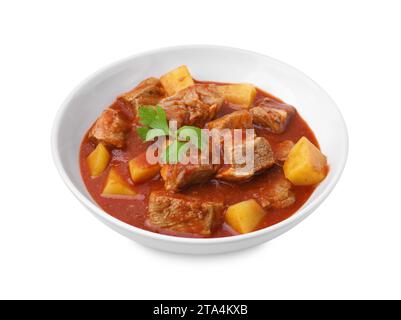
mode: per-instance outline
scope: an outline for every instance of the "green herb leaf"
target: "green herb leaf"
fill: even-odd
[[[137,126],[136,131],[140,138],[144,141],[146,141],[147,134],[150,129],[149,127],[138,127]]]
[[[173,137],[173,133],[169,129],[167,118],[164,109],[159,106],[140,106],[138,109],[139,122],[144,126],[136,129],[138,134],[143,141],[153,141],[156,137],[167,136]],[[202,131],[200,128],[192,126],[183,126],[174,133],[176,135],[174,141],[168,145],[162,157],[163,162],[168,163],[178,163],[186,153],[189,148],[193,145],[201,151],[206,142],[203,136]]]
[[[164,131],[162,129],[154,128],[155,129],[150,129],[147,131],[146,138],[143,140],[148,141],[152,141],[157,137],[164,136],[166,135]]]
[[[156,129],[160,129],[164,131],[165,133],[165,135],[169,135],[169,129],[168,125],[165,111],[159,106],[157,106],[155,111],[155,115],[152,122],[150,123],[149,124],[150,127]]]
[[[139,122],[143,125],[148,126],[155,120],[156,116],[156,111],[154,107],[152,106],[140,106],[138,109]]]
[[[161,129],[166,134],[164,135],[169,135],[169,129],[166,114],[164,110],[159,106],[153,107],[155,106],[140,106],[138,109],[139,123],[145,126],[148,126],[154,129]]]

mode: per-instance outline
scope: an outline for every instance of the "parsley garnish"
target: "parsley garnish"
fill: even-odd
[[[169,129],[165,112],[160,106],[152,107],[154,106],[142,106],[138,108],[139,121],[144,127],[138,127],[137,132],[141,139],[145,141],[151,141],[155,138],[159,136],[164,136],[169,135]]]
[[[157,137],[166,136],[173,140],[167,147],[163,155],[164,162],[169,163],[177,163],[187,151],[190,146],[189,140],[201,151],[204,146],[204,141],[201,129],[193,126],[183,126],[175,132],[172,132],[169,128],[165,111],[159,106],[140,106],[138,109],[139,122],[142,126],[137,128],[136,130],[140,138],[145,142],[152,141]]]

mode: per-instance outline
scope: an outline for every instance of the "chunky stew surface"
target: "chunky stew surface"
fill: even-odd
[[[102,209],[114,217],[136,227],[164,234],[187,237],[224,237],[250,232],[273,225],[290,217],[308,200],[317,185],[328,173],[326,157],[320,152],[318,142],[314,134],[296,109],[264,91],[251,85],[226,84],[193,80],[186,66],[182,66],[161,77],[146,79],[131,91],[118,97],[113,104],[102,113],[83,139],[79,159],[83,180],[90,194]],[[234,165],[149,164],[145,156],[146,150],[154,141],[144,142],[138,131],[138,127],[143,127],[140,116],[144,109],[159,106],[169,120],[177,120],[178,127],[189,126],[201,128],[255,129],[255,170],[244,175],[239,175]]]

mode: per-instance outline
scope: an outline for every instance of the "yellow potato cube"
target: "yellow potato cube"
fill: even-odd
[[[256,95],[256,89],[253,85],[247,84],[231,84],[227,85],[218,86],[217,89],[220,94],[222,94],[226,101],[235,104],[239,105],[245,108],[249,108],[253,103],[254,99]]]
[[[311,143],[306,137],[302,137],[294,146],[291,150],[283,166],[285,177],[295,185],[312,185],[320,182],[327,176],[327,159],[316,146]]]
[[[227,223],[235,230],[240,233],[248,233],[254,231],[265,215],[265,210],[253,199],[243,201],[233,205],[228,208],[225,218]]]
[[[124,181],[123,179],[117,172],[114,168],[111,168],[108,175],[104,189],[103,188],[102,196],[106,197],[123,196],[129,196],[136,195],[136,193],[128,183],[128,182]]]
[[[135,183],[141,183],[146,181],[156,176],[160,171],[160,165],[158,164],[149,164],[146,159],[146,153],[144,153],[140,155],[129,161],[129,167],[131,178]]]
[[[103,173],[103,172],[107,167],[111,157],[109,152],[105,146],[101,143],[99,143],[95,149],[91,152],[87,158],[87,161],[89,168],[90,173],[92,177],[94,177],[98,176]]]
[[[183,65],[169,72],[161,77],[160,80],[168,96],[174,95],[177,92],[190,86],[194,85],[193,79],[187,67]]]

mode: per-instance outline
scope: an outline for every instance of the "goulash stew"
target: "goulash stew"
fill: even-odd
[[[130,91],[121,95],[107,108],[99,116],[83,139],[80,151],[80,166],[83,179],[90,194],[102,209],[114,217],[136,227],[155,232],[174,236],[212,238],[230,236],[247,233],[273,225],[290,217],[304,204],[328,172],[327,158],[321,152],[315,135],[294,107],[250,84],[236,83],[218,83],[211,81],[198,81],[193,78],[186,66],[182,66],[158,78],[145,79]]]

